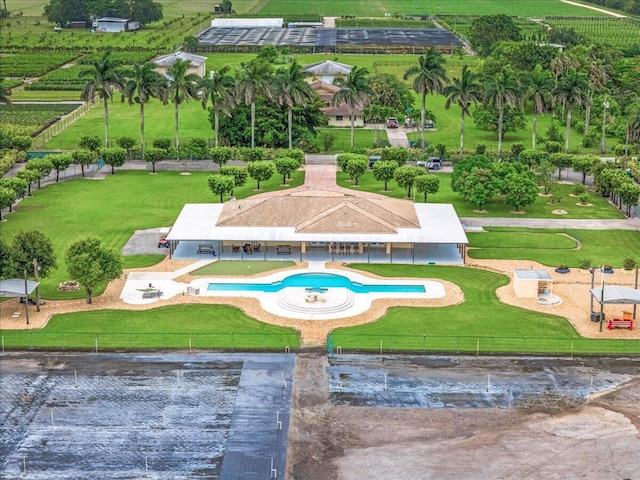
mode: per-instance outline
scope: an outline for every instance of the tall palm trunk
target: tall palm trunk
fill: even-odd
[[[255,102],[252,102],[251,105],[251,148],[255,148]]]
[[[175,103],[174,111],[175,129],[175,139],[176,151],[176,155],[179,156],[179,108],[177,103]]]
[[[462,109],[461,119],[461,123],[460,144],[460,149],[459,153],[461,154],[463,153],[464,145],[465,122],[465,113],[464,109]],[[425,204],[426,202],[426,196],[425,198]]]
[[[591,106],[593,98],[594,91],[590,90],[588,98],[588,101],[585,106],[585,119],[584,136],[588,135],[589,131],[590,122]]]
[[[217,149],[218,145],[218,141],[219,137],[218,133],[219,125],[219,116],[218,107],[214,105],[214,144]]]
[[[422,93],[421,100],[421,148],[424,153],[426,147],[425,138],[426,106],[426,91]]]
[[[503,128],[503,126],[504,106],[503,108],[502,106],[498,109],[499,111],[498,126],[498,147],[497,154],[500,158],[502,151]]]
[[[108,101],[107,97],[103,97],[104,111],[105,133],[105,147],[109,148],[109,133],[108,112]]]
[[[349,107],[350,121],[351,131],[350,146],[354,148],[354,135],[355,121],[354,116],[353,107]]]
[[[535,106],[533,111],[532,118],[532,149],[535,150],[536,148],[537,125],[537,116],[535,110]]]
[[[145,134],[144,113],[144,103],[140,102],[140,135],[141,153],[141,157],[143,161],[144,159],[145,145],[145,137],[144,132]]]
[[[566,128],[565,149],[565,153],[568,153],[569,151],[570,128],[571,124],[572,108],[572,106],[569,106],[567,107],[566,120]]]
[[[292,108],[290,105],[288,108],[288,139],[289,149],[292,149],[292,119],[293,115]]]

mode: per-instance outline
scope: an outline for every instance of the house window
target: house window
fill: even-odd
[[[343,116],[342,115],[338,115],[337,117],[336,115],[336,121],[341,121],[343,120]]]

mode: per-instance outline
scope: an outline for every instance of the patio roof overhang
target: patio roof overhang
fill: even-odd
[[[216,225],[224,204],[186,204],[178,217],[166,239],[172,241],[244,241],[248,240],[262,242],[321,242],[382,243],[449,244],[468,244],[468,240],[461,223],[452,205],[448,204],[414,204],[421,228],[398,228],[397,232],[389,233],[328,232],[318,233],[296,232],[295,227],[260,227],[244,226],[222,227]]]

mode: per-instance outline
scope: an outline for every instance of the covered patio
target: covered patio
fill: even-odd
[[[222,204],[186,204],[166,238],[170,243],[171,258],[178,259],[267,260],[334,261],[417,264],[464,264],[468,241],[463,228],[452,206],[447,204],[414,204],[406,200],[385,199],[381,201],[348,197],[308,197],[292,196],[268,199],[233,201]]]

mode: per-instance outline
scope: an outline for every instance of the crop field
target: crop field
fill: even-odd
[[[406,18],[383,18],[366,18],[344,19],[336,19],[336,27],[343,28],[415,28],[420,29],[435,28],[435,24],[430,19]]]
[[[79,106],[78,105],[60,104],[15,104],[9,107],[0,104],[0,119],[1,117],[0,128],[4,123],[23,127],[24,132],[30,135],[34,135],[56,121],[59,117],[69,113]]]
[[[590,41],[596,43],[607,44],[619,48],[627,48],[631,45],[640,43],[640,20],[632,18],[615,18],[611,17],[595,18],[574,18],[548,17],[543,20],[553,28],[572,28],[578,33],[584,36]]]
[[[509,2],[497,0],[453,0],[434,2],[417,2],[413,0],[383,0],[376,2],[372,2],[360,0],[320,0],[313,2],[301,2],[297,0],[268,0],[260,3],[261,7],[255,12],[263,16],[283,16],[292,12],[303,14],[317,14],[328,16],[354,15],[358,17],[377,16],[383,17],[385,13],[404,15],[421,15],[430,16],[447,14],[452,15],[482,12],[484,14],[502,14],[518,16],[533,16],[540,17],[551,14],[555,15],[580,16],[602,16],[603,14],[592,10],[563,3],[558,0],[516,0]]]
[[[72,60],[78,56],[77,54],[63,53],[22,53],[18,54],[0,54],[0,77],[35,77],[40,76]]]
[[[73,50],[81,52],[100,50],[108,47],[116,51],[147,50],[164,53],[171,51],[180,44],[186,35],[195,34],[210,24],[210,19],[208,15],[202,14],[184,18],[178,17],[165,17],[162,21],[150,24],[139,31],[132,32],[100,34],[91,32],[87,29],[65,29],[61,32],[53,32],[54,25],[44,17],[25,17],[11,18],[9,22],[5,23],[5,28],[10,27],[7,32],[0,36],[0,49],[4,51],[22,50],[26,47],[32,50],[53,50],[68,51]]]

